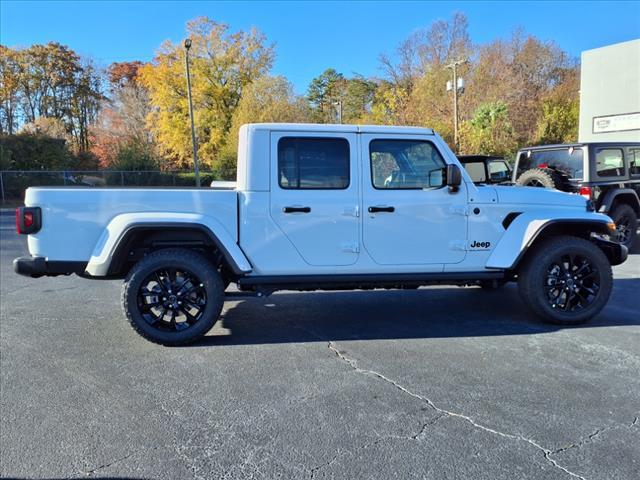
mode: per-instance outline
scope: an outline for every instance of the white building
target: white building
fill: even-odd
[[[579,142],[623,141],[640,141],[640,39],[581,52],[581,73]]]

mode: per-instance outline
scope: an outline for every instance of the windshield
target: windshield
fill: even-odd
[[[560,172],[571,178],[581,179],[583,175],[583,150],[580,148],[567,147],[560,149],[537,151],[531,151],[529,156],[528,151],[524,151],[519,154],[517,165],[517,176],[519,176],[527,170],[537,168],[549,168]]]

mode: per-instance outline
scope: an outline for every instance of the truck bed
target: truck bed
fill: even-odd
[[[237,191],[228,189],[200,188],[101,188],[55,187],[36,187],[27,189],[25,199],[25,206],[41,207],[42,213],[42,228],[38,233],[29,236],[29,250],[32,255],[45,257],[49,260],[78,261],[88,262],[95,247],[112,219],[121,214],[150,213],[178,213],[206,215],[213,218],[223,226],[229,235],[237,241]]]

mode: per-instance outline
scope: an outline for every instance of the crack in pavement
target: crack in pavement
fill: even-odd
[[[420,430],[416,433],[410,436],[392,435],[378,435],[378,438],[372,441],[359,446],[354,450],[360,450],[369,448],[387,440],[419,440],[424,434],[429,426],[433,425],[443,418],[448,416],[444,414],[440,414],[428,422],[422,424]],[[354,452],[347,450],[335,454],[332,459],[310,469],[310,477],[312,480],[318,471],[331,465],[336,462],[339,458],[349,454],[353,455]]]
[[[608,427],[599,428],[595,431],[587,436],[587,438],[577,443],[568,445],[555,450],[550,453],[553,454],[563,453],[569,450],[576,448],[580,448],[585,445],[590,443],[601,434],[607,431],[619,429],[624,428],[631,428],[635,427],[638,423],[640,418],[636,416],[631,424],[627,425],[619,425]]]
[[[140,448],[128,453],[128,454],[111,461],[107,463],[102,464],[89,470],[84,470],[73,475],[78,475],[91,476],[100,470],[107,468],[125,460],[138,453],[145,450],[153,450],[159,447],[154,447],[150,448],[144,447],[146,448]],[[72,476],[67,478],[73,478]]]
[[[571,476],[583,480],[587,479],[567,469],[550,457],[555,452],[542,446],[533,440],[519,435],[505,433],[480,424],[468,416],[441,408],[435,405],[433,401],[426,397],[411,391],[394,380],[377,371],[365,369],[358,367],[357,361],[346,356],[338,349],[334,341],[328,341],[328,348],[341,360],[349,365],[352,369],[358,373],[375,377],[392,385],[397,389],[404,393],[413,397],[425,403],[434,410],[443,414],[443,416],[458,418],[470,423],[475,428],[497,435],[501,437],[525,442],[529,444],[542,452],[545,458],[550,464]]]

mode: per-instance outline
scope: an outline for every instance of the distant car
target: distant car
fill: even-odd
[[[631,250],[637,237],[638,219],[640,215],[640,142],[606,142],[601,143],[584,143],[536,146],[523,148],[518,151],[512,179],[517,185],[550,188],[579,194],[593,202],[598,212],[608,214],[617,226],[620,242]]]
[[[508,162],[503,158],[498,156],[484,155],[459,155],[458,158],[471,178],[474,183],[479,184],[499,184],[511,181],[512,171]]]

